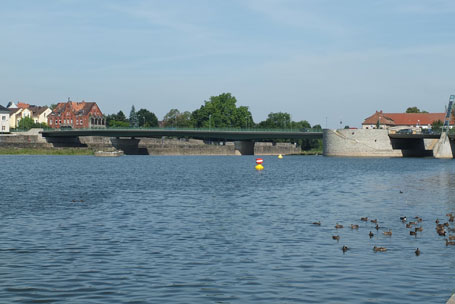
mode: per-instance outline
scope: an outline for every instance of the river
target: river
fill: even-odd
[[[444,303],[455,290],[455,246],[446,246],[444,240],[434,231],[436,218],[447,221],[446,213],[455,211],[455,164],[454,160],[416,159],[332,158],[317,156],[264,157],[264,171],[256,171],[254,156],[127,156],[116,158],[98,158],[90,156],[0,156],[0,303],[413,303]],[[399,216],[421,216],[424,230],[412,237]],[[376,231],[373,223],[359,221],[366,216],[379,222],[380,230]],[[373,252],[373,246],[385,246],[387,252]],[[351,229],[349,224],[360,224],[359,229]],[[336,223],[345,225],[343,229],[334,229]],[[346,253],[340,249],[344,244],[350,248]],[[332,235],[340,235],[340,241],[333,240]],[[416,248],[421,248],[420,256],[415,255]],[[392,236],[383,235],[391,228]],[[371,238],[367,234],[371,231],[376,235]],[[319,220],[322,226],[312,225]]]

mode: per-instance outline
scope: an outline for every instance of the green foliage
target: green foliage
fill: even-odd
[[[433,121],[431,125],[431,129],[435,132],[441,132],[442,130],[443,122],[440,120],[436,120],[438,121]]]
[[[421,110],[423,111],[421,111],[418,107],[414,106],[415,107],[408,107],[406,111],[406,113],[429,113],[426,111]]]
[[[120,111],[116,114],[112,114],[107,116],[106,119],[106,123],[108,127],[129,127],[130,125],[129,121],[126,118],[125,114],[121,111]]]
[[[266,120],[260,122],[258,125],[261,128],[273,129],[276,128],[281,129],[290,128],[292,127],[291,122],[291,118],[289,113],[277,112],[279,113],[270,113],[267,118]]]
[[[135,112],[135,107],[133,104],[130,112],[129,121],[131,127],[133,127],[137,128],[139,125],[138,117],[136,111]]]
[[[251,125],[254,123],[250,112],[247,107],[243,106],[239,107],[236,106],[236,98],[229,93],[224,93],[218,96],[212,96],[209,101],[205,101],[205,104],[198,109],[192,112],[191,119],[193,126],[199,128],[226,128],[230,127],[239,128],[244,128]]]
[[[187,111],[186,111],[182,113],[177,109],[172,109],[164,116],[163,121],[163,125],[166,127],[172,127],[187,128],[192,127],[191,113]]]
[[[21,119],[20,119],[18,124],[18,128],[16,129],[25,130],[29,130],[32,128],[48,128],[47,124],[45,123],[35,123],[33,119],[29,117],[25,117]]]
[[[158,127],[158,119],[156,115],[152,112],[149,111],[145,109],[140,109],[137,113],[138,123],[140,127]]]

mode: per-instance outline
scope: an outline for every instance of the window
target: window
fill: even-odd
[[[5,131],[5,126],[2,126],[2,131]]]
[[[6,116],[2,116],[2,120],[6,120]]]
[[[49,120],[49,124],[52,125],[52,120]]]

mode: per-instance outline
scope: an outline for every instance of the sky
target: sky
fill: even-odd
[[[455,17],[455,1],[449,0],[239,0],[23,0],[1,0],[0,8],[0,104],[5,105],[10,101],[44,105],[71,100],[97,102],[104,114],[111,114],[122,110],[128,115],[132,105],[152,111],[161,119],[172,107],[184,111],[194,111],[211,97],[227,92],[236,97],[238,106],[248,106],[256,122],[263,121],[270,112],[288,112],[295,121],[304,120],[330,128],[349,126],[358,128],[364,119],[380,109],[386,112],[403,112],[412,105],[430,112],[444,112],[450,94],[455,94]]]

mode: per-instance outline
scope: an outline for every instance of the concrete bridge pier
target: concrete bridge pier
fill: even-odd
[[[52,144],[53,147],[72,147],[76,148],[81,147],[87,147],[87,145],[82,143],[81,142],[79,138],[80,137],[74,136],[76,137],[57,137],[51,138],[53,137],[45,138],[45,142]]]
[[[254,148],[255,142],[253,141],[236,141],[234,142],[235,150],[235,154],[238,155],[254,155]]]
[[[136,155],[140,154],[139,143],[140,139],[130,138],[123,138],[113,137],[109,139],[111,140],[112,146],[118,150],[122,150],[125,154],[130,155]]]
[[[454,145],[451,141],[446,132],[443,132],[439,140],[435,146],[433,150],[433,154],[435,158],[453,158],[454,156],[453,152],[455,151],[454,146]]]

